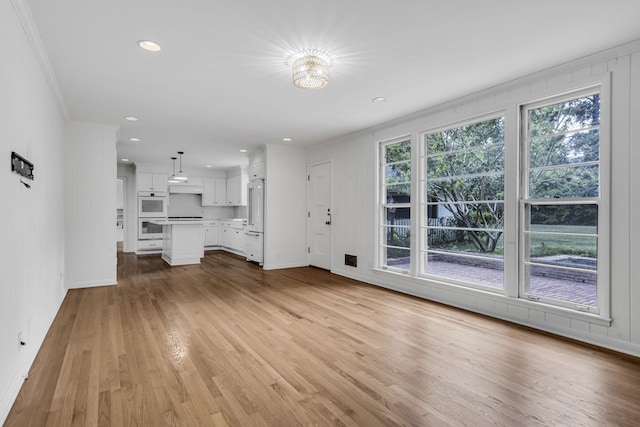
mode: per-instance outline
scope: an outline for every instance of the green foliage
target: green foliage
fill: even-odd
[[[411,191],[411,141],[408,140],[397,143],[389,144],[385,146],[385,175],[386,191],[385,198],[388,203],[393,203],[394,200],[402,199],[402,203],[409,203]]]
[[[531,225],[567,225],[590,226],[597,226],[598,212],[597,204],[573,204],[571,205],[535,205],[531,207]]]
[[[425,141],[428,155],[427,164],[427,194],[452,214],[456,221],[457,227],[473,229],[488,229],[493,231],[473,230],[460,234],[460,239],[469,239],[479,252],[493,252],[501,236],[504,217],[504,177],[503,173],[504,165],[503,145],[504,133],[504,118],[498,118],[427,135]]]
[[[532,226],[532,233],[530,236],[530,253],[531,257],[537,257],[559,255],[571,255],[592,258],[597,258],[597,238],[590,236],[597,232],[597,227],[594,225],[538,225]]]
[[[570,246],[564,246],[546,245],[542,243],[530,248],[530,255],[532,258],[558,255],[571,255],[592,258],[596,258],[596,252],[595,248],[582,248]]]
[[[599,162],[599,152],[600,96],[596,94],[534,109],[529,111],[529,166],[531,170],[529,178],[530,197],[534,198],[597,197],[599,189],[599,169],[598,164],[584,165],[585,162]],[[549,165],[556,168],[549,169]]]
[[[408,249],[387,248],[387,258],[398,258],[405,257],[409,256],[409,251],[411,236],[410,229],[405,228],[393,227],[389,227],[387,230],[387,245],[391,246],[395,246]]]
[[[426,135],[425,142],[427,154],[427,196],[451,213],[456,222],[456,228],[469,229],[458,233],[455,242],[448,239],[437,242],[448,247],[468,251],[471,244],[480,253],[498,252],[504,219],[504,157],[503,153],[504,127],[503,117]],[[597,197],[599,192],[599,152],[600,96],[595,94],[529,110],[528,114],[529,196],[533,198],[568,198]],[[565,224],[591,226],[597,224],[597,207],[593,205],[567,205],[531,209],[532,224]],[[553,248],[535,249],[545,252],[556,251],[573,254],[591,253],[591,249],[557,245]]]

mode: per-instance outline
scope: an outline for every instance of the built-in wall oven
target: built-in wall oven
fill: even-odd
[[[138,218],[150,218],[167,217],[168,203],[169,198],[165,194],[159,195],[155,193],[140,193],[138,197]]]
[[[161,225],[153,224],[152,221],[158,220],[154,218],[139,218],[138,233],[138,240],[163,239],[163,228]]]

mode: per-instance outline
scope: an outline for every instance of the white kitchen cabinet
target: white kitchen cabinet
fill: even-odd
[[[216,246],[220,245],[219,229],[220,231],[219,222],[217,221],[205,221],[205,238],[204,236],[205,241],[204,243],[205,247]]]
[[[136,181],[137,191],[154,192],[168,192],[168,177],[166,174],[138,173],[136,177]]]
[[[237,220],[220,220],[219,237],[219,241],[221,246],[230,251],[239,254],[244,254],[245,246],[245,242],[244,229],[241,221]]]
[[[227,205],[226,200],[226,179],[222,178],[205,178],[203,183],[202,206],[223,206]]]
[[[233,229],[231,231],[231,237],[230,248],[238,252],[244,252],[244,234],[243,230]]]
[[[220,227],[219,230],[219,244],[224,247],[231,247],[232,233],[231,234],[232,229],[228,227]]]
[[[248,168],[248,176],[249,180],[260,179],[264,179],[265,177],[265,167],[264,162],[256,162],[258,163],[251,164]]]
[[[163,232],[163,238],[162,259],[171,266],[199,264],[204,256],[203,232],[204,226],[204,222],[194,221],[170,221],[162,220],[158,222],[162,224]]]
[[[243,173],[243,174],[238,175],[227,178],[226,183],[226,196],[227,206],[247,206],[247,193],[248,175]]]
[[[149,251],[150,252],[161,252],[163,245],[163,239],[152,239],[150,240],[138,240],[137,249],[137,253]]]

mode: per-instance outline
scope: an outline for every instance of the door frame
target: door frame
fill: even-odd
[[[307,165],[307,215],[307,228],[306,232],[308,253],[307,251],[307,264],[311,266],[310,259],[310,250],[311,240],[310,236],[311,230],[311,224],[309,215],[311,210],[310,172],[312,167],[325,164],[329,164],[330,207],[332,215],[331,218],[332,225],[335,223],[333,219],[335,214],[334,209],[333,173],[333,159],[328,159],[309,163]],[[329,249],[330,253],[329,258],[329,271],[333,271],[334,234],[332,226],[331,231],[331,236],[329,244]]]
[[[123,181],[123,239],[122,243],[123,247],[123,252],[130,252],[129,249],[131,243],[128,237],[129,232],[131,225],[128,217],[129,215],[128,191],[127,190],[128,181],[128,177],[124,175],[117,175],[116,177],[117,181],[119,179]]]

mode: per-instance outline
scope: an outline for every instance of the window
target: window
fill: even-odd
[[[411,139],[403,139],[396,141],[381,143],[381,168],[380,177],[381,181],[380,212],[381,223],[380,227],[380,264],[382,268],[406,272],[410,270],[411,248],[410,250],[411,233]]]
[[[599,225],[601,214],[601,184],[600,95],[596,90],[523,107],[522,111],[523,139],[523,169],[521,211],[521,292],[524,297],[566,307],[592,312],[599,312],[599,254],[604,243]]]
[[[422,252],[421,262],[422,274],[442,277],[467,285],[503,289],[504,278],[503,235],[504,211],[504,118],[500,116],[440,131],[427,133],[422,136],[423,143],[422,212]]]
[[[608,92],[608,82],[523,105],[514,104],[502,111],[420,132],[414,140],[406,137],[380,143],[380,193],[378,235],[379,268],[407,273],[419,279],[429,279],[440,283],[501,294],[508,298],[535,301],[550,306],[595,314],[606,319],[609,314],[609,220],[610,216],[609,177],[608,101],[601,93]]]

